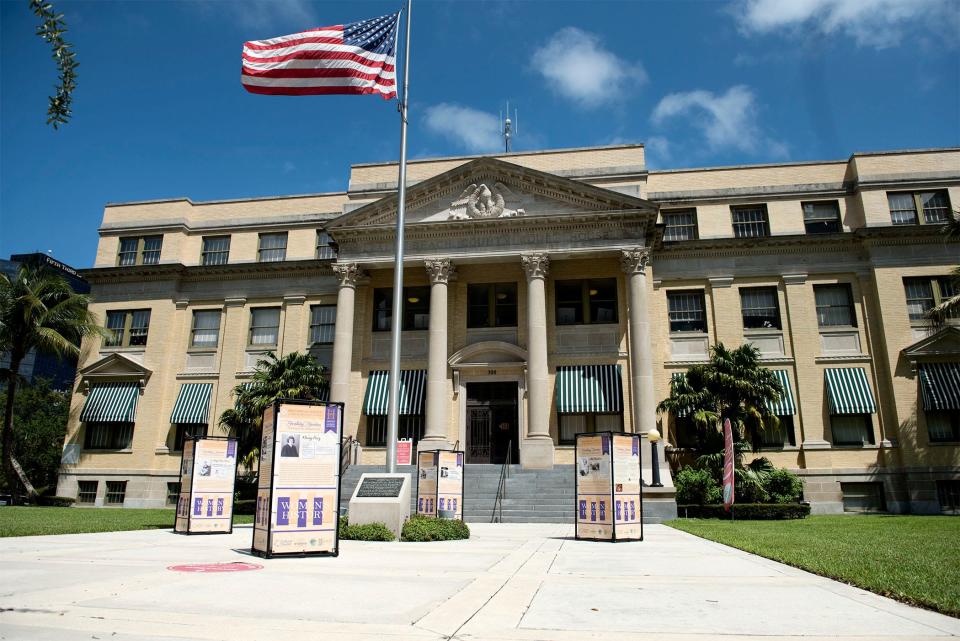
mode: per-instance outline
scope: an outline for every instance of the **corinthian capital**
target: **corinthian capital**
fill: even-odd
[[[451,277],[455,276],[455,267],[450,260],[445,259],[426,259],[424,262],[426,270],[430,279],[431,284],[447,284]]]
[[[338,279],[340,287],[356,287],[357,281],[362,274],[362,272],[356,263],[333,263],[331,267]]]
[[[549,258],[547,254],[543,253],[532,253],[521,255],[522,264],[527,276],[528,280],[536,279],[538,278],[542,279],[546,277],[549,270]]]
[[[645,270],[650,258],[650,252],[649,248],[644,247],[642,248],[636,248],[622,251],[621,260],[621,265],[624,272],[628,274],[644,274]]]

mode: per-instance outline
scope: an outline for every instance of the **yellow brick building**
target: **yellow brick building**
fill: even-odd
[[[940,224],[960,200],[960,148],[855,154],[843,161],[647,171],[642,144],[412,161],[409,166],[402,356],[401,433],[430,448],[460,444],[470,463],[499,463],[508,455],[530,469],[573,463],[572,435],[582,430],[662,431],[677,454],[685,447],[682,418],[656,415],[655,404],[668,395],[671,377],[706,359],[711,345],[753,343],[790,389],[779,410],[782,428],[757,444],[774,463],[800,472],[815,512],[873,509],[907,512],[953,511],[960,497],[960,324],[934,332],[922,321],[923,311],[951,293],[948,274],[960,261],[960,245],[944,241]],[[230,390],[247,379],[262,353],[308,350],[331,370],[331,399],[346,403],[345,430],[360,443],[359,463],[383,464],[385,455],[385,372],[388,368],[397,164],[353,165],[347,192],[199,203],[184,199],[106,205],[95,265],[83,274],[93,284],[93,312],[115,333],[111,340],[84,343],[58,492],[95,505],[162,506],[174,495],[182,435],[200,430],[219,434],[215,419],[234,402]]]

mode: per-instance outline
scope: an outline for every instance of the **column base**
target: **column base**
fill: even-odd
[[[523,469],[551,469],[554,465],[554,444],[552,439],[548,438],[535,438],[531,439],[523,439],[520,451],[520,462]]]
[[[435,450],[453,450],[453,444],[448,440],[444,438],[426,438],[426,437],[418,441],[416,449],[418,453],[422,451]]]

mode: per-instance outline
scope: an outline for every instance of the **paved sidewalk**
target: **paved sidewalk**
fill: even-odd
[[[184,537],[157,531],[0,539],[0,639],[22,641],[266,640],[274,639],[519,640],[577,640],[750,638],[861,639],[920,639],[960,635],[960,621],[909,606],[662,526],[647,526],[645,542],[612,544],[572,541],[572,525],[473,525],[472,540],[429,544],[342,542],[341,557],[263,560],[246,554],[251,538],[251,527],[239,526],[232,535]],[[166,569],[173,564],[247,561],[265,566],[259,571],[211,574],[181,573]]]

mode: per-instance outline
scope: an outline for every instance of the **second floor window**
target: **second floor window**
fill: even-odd
[[[333,344],[334,338],[336,315],[336,305],[313,305],[311,309],[310,340],[310,344]]]
[[[149,265],[159,263],[163,237],[162,235],[140,237],[121,237],[118,255],[118,266]]]
[[[842,226],[840,220],[839,206],[837,201],[826,201],[822,202],[808,202],[802,203],[804,219],[805,230],[807,234],[831,233],[842,232]]]
[[[286,257],[287,239],[288,235],[286,231],[278,233],[262,233],[259,237],[258,262],[279,262],[284,261]]]
[[[668,315],[671,332],[699,332],[706,333],[707,329],[705,313],[705,302],[703,290],[685,291],[668,292]]]
[[[317,230],[316,247],[316,259],[335,259],[337,256],[335,249],[332,245],[333,241],[329,234],[321,230]]]
[[[223,236],[204,236],[202,242],[201,265],[220,265],[227,264],[229,256],[231,237],[227,235]]]
[[[617,278],[606,279],[570,280],[555,280],[556,318],[556,325],[616,323],[618,319],[617,284]]]
[[[191,333],[191,347],[212,348],[217,346],[221,314],[221,310],[197,310],[193,312],[193,321]]]
[[[856,327],[856,318],[851,289],[848,284],[837,284],[835,285],[815,285],[814,289],[818,322],[819,327],[828,327],[839,326]]]
[[[250,347],[265,347],[276,346],[278,343],[278,339],[280,320],[280,307],[272,307],[270,308],[255,308],[251,310],[251,317],[249,343]]]
[[[403,292],[403,314],[402,331],[429,329],[429,297],[430,291],[429,287],[404,287]],[[374,308],[373,331],[390,331],[392,322],[393,294],[392,288],[376,288],[374,292]]]
[[[110,334],[104,341],[105,346],[112,347],[146,346],[150,320],[150,310],[120,310],[107,312],[106,327]]]
[[[743,238],[766,237],[770,235],[770,233],[767,210],[765,205],[761,204],[759,205],[752,205],[731,207],[733,229],[735,238]]]
[[[919,278],[904,278],[904,284],[910,321],[925,321],[928,310],[950,298],[956,294],[949,277],[923,277]]]
[[[467,291],[468,304],[467,317],[467,328],[502,327],[517,327],[517,288],[516,283],[486,283],[484,284],[468,284]]]
[[[665,227],[664,234],[664,241],[676,241],[693,240],[698,239],[696,209],[685,209],[687,210],[665,211],[662,214]]]
[[[760,288],[741,288],[740,290],[743,325],[744,329],[758,329],[762,328],[781,329],[781,322],[778,302],[777,289],[773,287],[762,287]]]
[[[949,216],[950,204],[946,190],[937,191],[899,192],[888,192],[887,196],[891,217],[893,225],[919,224],[933,224],[946,222]]]

